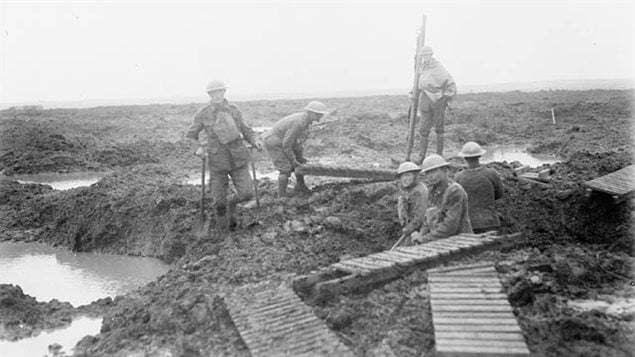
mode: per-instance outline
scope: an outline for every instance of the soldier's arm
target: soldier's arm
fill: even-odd
[[[258,146],[258,139],[256,134],[252,128],[248,125],[247,125],[245,121],[241,109],[235,105],[233,103],[230,107],[231,114],[237,124],[242,135],[245,141],[246,141],[253,146],[256,147]]]
[[[204,128],[201,117],[201,114],[204,108],[198,111],[195,116],[186,133],[186,138],[190,141],[192,149],[196,150],[200,147],[199,138],[199,134]]]
[[[452,76],[446,71],[447,77],[446,81],[445,82],[443,93],[444,97],[447,97],[449,101],[450,100],[454,98],[456,96],[457,92],[456,84]]]
[[[427,190],[415,192],[413,198],[413,203],[412,216],[409,222],[404,229],[404,234],[408,233],[408,234],[421,229],[424,223],[428,200],[428,194]]]
[[[460,222],[461,215],[466,198],[456,187],[452,187],[446,202],[446,211],[445,216],[442,221],[438,223],[430,233],[429,236],[434,239],[446,238],[453,235],[457,232]]]
[[[492,169],[489,169],[489,178],[492,183],[494,187],[494,196],[495,200],[501,199],[504,193],[504,186],[497,172]]]
[[[288,129],[284,134],[282,141],[282,147],[283,151],[289,160],[294,161],[298,161],[294,151],[294,146],[303,133],[304,127],[301,125],[295,124]]]

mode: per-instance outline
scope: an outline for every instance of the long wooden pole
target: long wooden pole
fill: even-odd
[[[422,57],[420,49],[425,45],[425,37],[426,15],[423,15],[421,29],[417,37],[417,41],[415,57],[415,63],[414,68],[415,72],[413,84],[411,104],[409,114],[409,125],[407,139],[407,146],[406,161],[411,161],[411,155],[414,142],[415,127],[417,116],[420,91],[418,87],[419,77]]]

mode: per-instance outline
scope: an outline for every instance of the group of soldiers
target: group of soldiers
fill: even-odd
[[[457,174],[454,181],[448,175],[449,163],[442,157],[445,109],[456,94],[456,85],[451,76],[439,62],[434,59],[432,49],[426,45],[422,50],[423,61],[419,78],[419,105],[421,117],[420,133],[421,137],[419,158],[413,162],[403,162],[396,171],[402,188],[398,203],[398,217],[403,229],[403,244],[408,245],[446,237],[460,233],[480,232],[495,229],[501,224],[493,205],[503,194],[503,187],[495,171],[480,165],[479,158],[485,151],[476,143],[468,142],[459,154],[466,160],[467,168]],[[307,162],[303,154],[303,143],[307,137],[310,125],[329,115],[326,105],[318,101],[312,101],[301,111],[280,119],[260,140],[252,128],[247,125],[239,108],[225,100],[226,85],[222,81],[214,80],[209,83],[206,89],[210,102],[195,115],[186,135],[196,146],[195,154],[208,160],[210,171],[211,195],[217,223],[222,230],[233,230],[236,226],[235,212],[237,204],[253,199],[252,180],[248,166],[251,154],[244,142],[261,151],[264,147],[278,172],[278,196],[283,197],[310,192],[302,175],[295,173],[296,168]],[[437,154],[426,156],[429,132],[434,127],[437,137]],[[288,181],[293,172],[296,179],[295,192],[287,192]],[[206,131],[207,144],[199,144],[200,131]],[[228,195],[230,176],[236,189]],[[419,174],[425,174],[428,187],[419,180]]]

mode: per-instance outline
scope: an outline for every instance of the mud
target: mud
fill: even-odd
[[[224,301],[225,293],[238,286],[267,280],[281,282],[346,258],[361,256],[389,248],[399,234],[395,208],[397,183],[340,182],[309,178],[312,195],[276,200],[274,182],[260,181],[261,208],[250,205],[241,209],[238,230],[221,237],[212,225],[209,236],[198,240],[190,233],[200,194],[198,187],[178,184],[185,173],[196,169],[199,163],[183,140],[184,131],[197,106],[154,106],[45,111],[40,117],[3,117],[3,136],[13,141],[3,144],[2,168],[5,174],[34,171],[72,171],[107,167],[116,170],[96,185],[59,192],[42,185],[20,184],[6,177],[0,182],[1,239],[40,241],[81,251],[93,251],[158,257],[171,264],[171,271],[139,290],[99,306],[105,317],[100,335],[84,338],[75,349],[78,356],[146,355],[221,356],[249,355],[230,319]],[[498,163],[489,164],[502,175],[507,194],[497,207],[503,218],[503,232],[524,232],[526,240],[512,251],[484,253],[464,261],[494,260],[532,351],[549,356],[626,356],[635,349],[631,340],[634,320],[628,315],[618,317],[595,311],[576,311],[567,306],[567,300],[609,296],[632,297],[633,231],[632,200],[616,206],[603,194],[585,198],[580,183],[632,164],[632,91],[626,91],[465,94],[454,104],[446,130],[447,152],[456,153],[465,140],[476,140],[484,144],[531,143],[536,151],[560,155],[564,162],[549,166],[552,172],[549,184],[538,184],[519,179],[512,171],[516,164]],[[422,270],[370,290],[332,297],[318,305],[305,301],[358,356],[418,356],[431,353],[434,345],[425,274]],[[328,157],[343,165],[388,168],[391,156],[403,156],[407,101],[399,96],[325,100],[330,104],[353,103],[337,116],[313,128],[307,147],[308,158]],[[270,126],[276,119],[299,109],[304,101],[261,101],[240,104],[255,126]],[[38,157],[58,154],[77,160],[48,167]],[[27,134],[33,128],[58,136],[34,143]],[[271,168],[264,155],[257,154],[257,165],[263,172]],[[60,319],[45,310],[39,316],[53,324]],[[115,159],[100,159],[95,150],[109,150]],[[558,124],[551,126],[551,108],[555,108]],[[19,320],[36,330],[41,322]]]

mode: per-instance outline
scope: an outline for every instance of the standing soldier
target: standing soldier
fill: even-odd
[[[426,211],[426,221],[419,235],[413,235],[413,242],[420,243],[448,237],[462,233],[473,233],[469,217],[468,208],[468,198],[466,193],[460,185],[449,178],[447,172],[449,164],[444,158],[438,155],[430,155],[423,161],[422,170],[425,174],[430,186],[429,201],[430,208]]]
[[[242,141],[246,141],[261,151],[262,147],[254,132],[244,121],[242,113],[238,107],[228,102],[224,97],[227,86],[220,80],[213,80],[207,86],[207,92],[210,99],[210,103],[197,112],[187,132],[186,137],[192,140],[198,147],[195,154],[201,157],[205,157],[205,150],[198,140],[199,133],[204,130],[207,138],[207,154],[210,171],[211,194],[218,219],[217,223],[222,230],[234,229],[236,225],[234,214],[237,203],[248,201],[253,197],[252,186],[252,180],[248,168],[250,153]],[[237,192],[232,193],[228,199],[227,194],[230,175]]]
[[[264,134],[264,145],[276,169],[279,170],[278,182],[279,196],[283,197],[287,196],[287,188],[289,177],[296,167],[307,162],[303,155],[303,142],[308,135],[308,130],[311,123],[319,121],[322,117],[328,113],[326,107],[322,102],[316,101],[312,101],[304,108],[305,111],[292,114],[278,121],[271,130]],[[304,175],[295,174],[296,178],[296,184],[295,189],[296,193],[305,193],[310,192],[304,181]]]
[[[423,183],[419,182],[419,173],[422,168],[411,162],[404,162],[398,168],[397,173],[401,186],[401,190],[397,207],[399,221],[402,228],[402,236],[404,236],[403,245],[407,246],[412,245],[412,238],[411,234],[420,230],[424,224],[429,195],[427,187]]]
[[[420,91],[419,102],[419,106],[421,114],[421,120],[420,133],[421,137],[420,148],[420,156],[416,163],[421,164],[425,158],[427,152],[430,129],[434,126],[437,137],[437,154],[442,156],[444,143],[444,123],[445,111],[448,104],[456,95],[456,85],[452,77],[442,65],[440,62],[433,58],[433,52],[432,48],[428,46],[424,46],[421,50],[423,58],[423,62],[418,84]]]
[[[504,188],[498,174],[492,169],[480,165],[479,159],[486,151],[482,149],[478,143],[472,142],[468,142],[463,147],[461,151],[457,154],[465,159],[467,168],[456,174],[455,179],[465,190],[468,196],[469,210],[470,220],[475,233],[481,233],[492,230],[497,230],[500,226],[500,221],[497,213],[494,207],[495,201],[501,198],[504,192]]]

